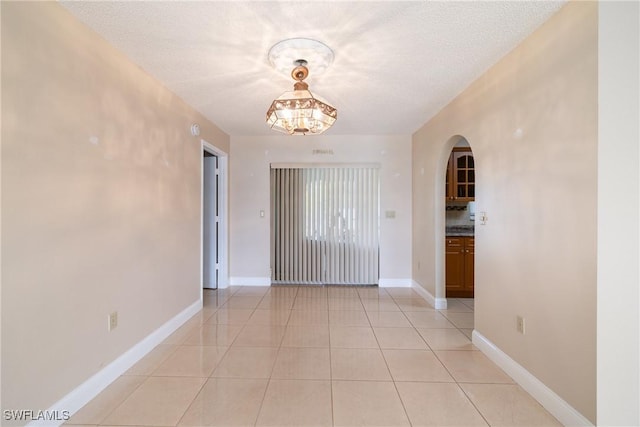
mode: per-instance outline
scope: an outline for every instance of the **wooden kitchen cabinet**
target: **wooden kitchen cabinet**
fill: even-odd
[[[445,244],[445,271],[446,297],[463,298],[474,298],[474,237],[468,237],[446,237]]]
[[[472,152],[469,148],[454,148],[448,161],[446,179],[445,196],[448,201],[457,201],[466,202],[475,200],[475,164]]]

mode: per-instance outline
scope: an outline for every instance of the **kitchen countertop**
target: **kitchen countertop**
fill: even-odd
[[[452,237],[474,237],[474,225],[469,225],[467,226],[463,225],[461,226],[447,226],[445,230],[445,235]]]

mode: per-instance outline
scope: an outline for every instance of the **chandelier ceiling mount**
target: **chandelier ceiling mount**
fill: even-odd
[[[313,65],[323,72],[333,60],[333,51],[321,42],[308,39],[289,39],[278,43],[269,50],[269,60],[272,66],[282,72],[285,66],[287,71],[295,81],[293,91],[286,92],[273,101],[266,115],[266,122],[272,129],[292,135],[321,134],[333,125],[337,118],[337,110],[326,101],[310,92],[308,84],[304,80],[309,76],[309,67]]]

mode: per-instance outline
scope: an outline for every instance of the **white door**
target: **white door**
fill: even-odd
[[[218,200],[219,186],[218,157],[204,150],[203,169],[203,278],[203,288],[218,289],[219,263],[219,205]]]

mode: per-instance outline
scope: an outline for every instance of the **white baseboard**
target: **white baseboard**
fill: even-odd
[[[594,426],[591,422],[582,415],[574,408],[523,367],[496,346],[480,333],[474,330],[472,334],[472,342],[477,347],[490,359],[510,376],[525,390],[565,426]]]
[[[412,285],[412,281],[411,279],[407,279],[379,278],[378,285],[380,287],[411,287]]]
[[[68,411],[71,416],[80,409],[137,362],[199,311],[202,309],[202,300],[198,300],[168,321],[149,335],[136,344],[116,359],[65,396],[48,409],[49,413]],[[48,420],[46,421],[32,421],[27,426],[59,426],[66,420]]]
[[[229,277],[229,284],[232,286],[271,286],[271,277],[249,277],[237,276],[235,277]]]
[[[424,298],[430,304],[436,309],[441,310],[447,310],[447,298],[438,298],[434,297],[431,293],[414,280],[412,280],[412,288]]]

